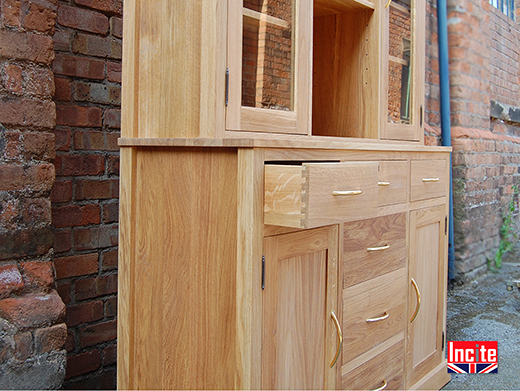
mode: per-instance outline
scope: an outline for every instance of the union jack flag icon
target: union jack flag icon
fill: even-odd
[[[492,364],[474,364],[468,363],[464,364],[458,363],[459,364],[448,363],[448,373],[498,373],[498,366],[496,363]]]

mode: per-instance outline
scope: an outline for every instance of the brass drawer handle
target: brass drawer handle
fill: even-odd
[[[339,357],[340,352],[341,352],[343,341],[342,330],[336,315],[334,311],[331,311],[331,316],[334,322],[337,331],[338,341],[338,345],[335,357],[334,358],[330,365],[331,368],[335,365]]]
[[[385,312],[383,316],[374,318],[366,319],[367,324],[368,323],[381,321],[387,319],[389,317],[389,313],[385,311]]]
[[[387,386],[388,385],[386,381],[386,380],[383,379],[383,384],[382,386],[378,388],[373,390],[374,391],[380,391],[384,390]]]
[[[411,282],[416,292],[417,298],[417,306],[413,315],[411,319],[410,318],[410,323],[412,323],[415,319],[419,311],[421,303],[421,297],[419,289],[415,280],[412,277]]]
[[[384,245],[386,246],[377,247],[367,248],[367,252],[379,251],[388,249],[389,247],[390,249],[390,245]]]
[[[352,191],[333,191],[332,194],[334,196],[344,196],[357,195],[362,194],[363,191],[361,190],[354,190]]]
[[[390,182],[388,182],[380,181],[379,183],[378,181],[378,186],[384,187],[385,186],[389,186],[390,184]]]
[[[423,178],[422,181],[426,183],[439,182],[440,178],[436,177],[438,178]]]

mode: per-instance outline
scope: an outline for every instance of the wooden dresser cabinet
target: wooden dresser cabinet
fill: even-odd
[[[444,355],[448,205],[450,148],[423,145],[424,56],[424,0],[203,0],[125,0],[120,216],[118,340],[118,385],[120,389],[439,389],[449,380]]]

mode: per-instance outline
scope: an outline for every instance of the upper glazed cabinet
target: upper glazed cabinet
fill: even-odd
[[[228,0],[228,43],[226,78],[226,130],[231,131],[248,131],[322,136],[421,141],[424,54],[424,35],[419,32],[424,11],[424,3],[414,0],[340,0]]]
[[[306,137],[316,136],[354,139],[422,141],[422,105],[424,93],[424,0],[255,0],[155,1],[151,7],[144,0],[128,0],[129,15],[124,57],[126,71],[122,138],[192,138],[271,137],[271,134]]]

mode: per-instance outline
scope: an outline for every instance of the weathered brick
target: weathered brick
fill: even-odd
[[[51,327],[39,329],[35,331],[35,345],[37,350],[42,353],[47,353],[56,350],[63,350],[67,336],[67,329],[66,325],[62,323]]]
[[[86,229],[76,229],[75,234],[75,248],[80,251],[87,250],[93,250],[117,246],[118,242],[118,228],[116,224],[111,226],[103,226]]]
[[[107,34],[109,28],[108,17],[100,13],[84,9],[61,4],[59,4],[57,22],[62,25],[76,29],[101,34]]]
[[[110,156],[108,157],[107,170],[107,174],[110,175],[119,175],[119,173],[120,161],[119,156]]]
[[[72,55],[62,54],[58,54],[53,64],[53,69],[54,73],[60,75],[101,80],[105,78],[105,60],[91,59]]]
[[[0,166],[0,191],[19,190],[23,189],[26,183],[24,170],[21,165],[11,164],[4,164]]]
[[[61,228],[87,225],[94,224],[99,224],[101,221],[101,209],[99,205],[88,204],[83,206],[73,205],[66,205],[52,208],[52,216],[53,226],[57,228]]]
[[[55,158],[55,136],[53,133],[41,132],[25,132],[24,135],[24,145],[27,159],[29,160],[33,158],[40,160],[51,160]]]
[[[23,153],[22,140],[22,133],[18,131],[8,131],[4,130],[0,135],[3,139],[0,145],[0,153],[3,153],[3,158],[9,160],[18,160]]]
[[[0,30],[0,42],[3,42],[0,46],[0,56],[14,59],[31,61],[38,63],[49,64],[53,61],[55,57],[52,38],[44,35],[26,33],[4,30]]]
[[[103,366],[106,366],[111,365],[116,363],[117,357],[117,345],[110,345],[103,349],[102,356],[102,360]]]
[[[68,105],[58,104],[56,108],[56,122],[58,125],[62,125],[82,127],[100,127],[102,124],[102,109],[98,107],[88,107],[72,105]]]
[[[76,200],[108,199],[117,197],[117,193],[119,185],[119,181],[112,179],[108,180],[98,179],[92,180],[78,180],[76,183],[76,191],[75,196]]]
[[[68,202],[72,200],[72,181],[68,180],[56,180],[53,186],[50,197],[52,202],[57,203]]]
[[[35,30],[42,32],[52,33],[54,29],[56,18],[56,10],[37,3],[31,2],[29,5],[28,10],[23,13],[23,24],[26,29]]]
[[[103,276],[99,276],[94,278],[78,280],[76,283],[76,300],[82,300],[89,299],[110,294],[117,293],[117,274],[113,274],[111,275]]]
[[[112,82],[121,83],[122,77],[122,66],[121,62],[116,62],[108,61],[107,64],[107,77],[108,81]]]
[[[66,324],[70,327],[74,327],[81,324],[90,323],[97,321],[102,319],[104,315],[103,304],[104,303],[100,300],[93,301],[67,306]]]
[[[71,82],[68,78],[58,77],[54,79],[55,85],[55,92],[54,99],[57,101],[70,101],[72,96]]]
[[[75,331],[76,330],[70,330],[70,328],[67,332],[67,338],[65,344],[65,348],[69,353],[75,350],[76,350]]]
[[[15,357],[17,360],[24,361],[30,357],[33,350],[33,340],[31,332],[24,332],[22,333],[18,333],[14,336],[15,346]]]
[[[123,19],[118,17],[112,17],[110,20],[110,31],[112,35],[118,38],[122,38],[123,30]]]
[[[102,253],[102,269],[104,270],[108,270],[117,268],[118,262],[118,251],[116,250],[111,250],[106,252]]]
[[[30,262],[25,262],[21,264],[21,268],[23,273],[23,280],[27,286],[34,286],[47,288],[49,289],[54,287],[54,276],[52,264],[51,262],[47,261],[42,262],[38,261],[32,261]]]
[[[103,222],[107,223],[118,222],[119,205],[117,202],[113,202],[115,203],[110,203],[103,205]]]
[[[116,317],[117,315],[117,306],[118,302],[117,297],[112,297],[105,300],[105,317],[108,318]]]
[[[5,297],[9,295],[14,292],[20,291],[25,287],[23,282],[22,277],[16,265],[5,265],[0,267],[0,297]]]
[[[106,147],[105,132],[97,131],[88,131],[82,132],[77,130],[74,134],[74,150],[97,150],[99,151],[108,149]]]
[[[22,223],[28,226],[37,225],[44,223],[51,224],[51,204],[50,200],[46,197],[40,197],[38,198],[32,198],[24,200],[21,205]]]
[[[104,124],[106,127],[113,128],[121,128],[121,110],[117,109],[109,109],[105,111]]]
[[[73,52],[95,57],[100,57],[114,59],[122,59],[122,45],[120,41],[110,37],[104,37],[79,33],[76,35],[72,42],[72,50]]]
[[[40,327],[46,325],[51,325],[64,318],[65,312],[65,306],[57,293],[54,291],[48,294],[30,294],[20,297],[4,299],[0,301],[0,316],[12,323],[20,328]]]
[[[71,295],[71,283],[69,282],[59,282],[57,285],[57,291],[61,298],[64,303],[64,304],[68,305],[71,301],[72,300]],[[70,316],[69,315],[70,309],[70,305],[68,308],[67,306],[66,317]]]
[[[88,254],[82,254],[57,258],[55,258],[55,263],[56,275],[58,279],[62,279],[72,277],[82,276],[97,273],[99,268],[98,261],[99,257],[97,253],[90,253]]]
[[[67,155],[65,156],[57,156],[54,162],[56,169],[56,174],[60,176],[72,176],[95,175],[99,175],[103,173],[105,168],[105,157],[98,155]]]
[[[23,77],[25,88],[25,92],[29,94],[44,98],[50,98],[54,96],[55,92],[55,85],[53,72],[49,69],[45,67],[33,67],[25,71]]]
[[[53,132],[55,136],[55,142],[56,146],[55,147],[57,151],[69,151],[71,146],[72,133],[70,129],[66,128],[59,127],[55,128]]]
[[[117,320],[110,320],[112,321],[105,322],[95,325],[87,326],[79,330],[80,346],[83,348],[93,346],[105,342],[111,341],[116,339],[117,335]]]
[[[66,378],[69,378],[81,375],[95,370],[99,368],[101,364],[101,354],[99,350],[94,350],[87,352],[68,357],[67,362]]]
[[[11,93],[20,94],[22,93],[22,69],[19,65],[13,64],[7,64],[5,67],[3,82],[4,87]]]
[[[55,126],[56,112],[56,107],[54,102],[29,99],[19,99],[15,100],[0,100],[0,122],[4,124],[8,124],[26,126],[31,126],[47,128],[52,128]]]
[[[19,0],[3,0],[1,6],[2,4],[2,21],[4,25],[12,27],[20,27],[21,25],[20,19],[21,1]]]
[[[34,228],[22,229],[6,232],[0,232],[0,259],[20,258],[24,257],[42,255],[47,253],[52,246],[53,240],[51,227],[43,227],[41,228]]]
[[[108,14],[113,14],[122,15],[122,8],[123,0],[76,0],[76,3],[84,6],[102,11]]]

